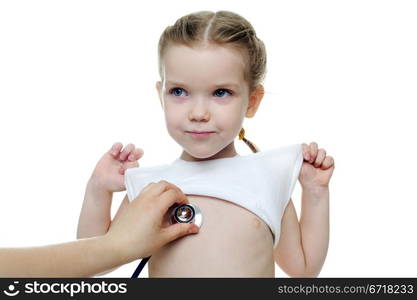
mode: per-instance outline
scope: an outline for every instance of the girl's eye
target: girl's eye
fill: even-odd
[[[214,92],[215,96],[222,98],[226,98],[224,97],[225,93],[226,93],[230,95],[232,94],[232,92],[226,89],[218,89]],[[169,92],[169,93],[174,95],[174,96],[178,97],[182,96],[181,92],[186,90],[177,87],[176,88],[172,88]],[[220,92],[220,93],[217,92],[221,91]]]
[[[183,91],[183,89],[181,88],[172,88],[169,93],[174,95],[175,96],[179,96],[177,97],[181,96],[181,91]]]
[[[215,92],[215,94],[219,95],[217,92],[219,91],[223,91],[229,94],[230,96],[232,94],[231,91],[230,91],[226,89],[217,89]],[[224,93],[220,93],[220,95],[225,95],[224,94]],[[220,96],[220,98],[225,98],[221,96]]]

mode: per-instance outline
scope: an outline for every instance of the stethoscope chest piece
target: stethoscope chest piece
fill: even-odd
[[[195,224],[199,227],[201,227],[203,221],[203,217],[200,209],[194,204],[181,204],[183,205],[178,205],[173,208],[170,217],[170,222],[171,224],[180,223],[191,223],[191,222]]]
[[[203,218],[201,210],[197,206],[193,204],[184,204],[180,205],[176,204],[173,207],[171,212],[169,216],[169,221],[171,224],[180,223],[187,223],[194,222],[197,226],[201,228],[203,222]],[[131,277],[132,278],[137,278],[147,262],[150,258],[150,256],[141,260],[140,264],[138,266]]]

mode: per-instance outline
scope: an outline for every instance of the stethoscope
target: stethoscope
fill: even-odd
[[[180,205],[176,205],[172,208],[169,220],[170,224],[181,223],[195,223],[200,229],[203,222],[203,217],[200,209],[194,204],[184,204]],[[131,278],[137,278],[144,267],[150,258],[152,256],[148,256],[150,257],[143,258],[134,272]]]

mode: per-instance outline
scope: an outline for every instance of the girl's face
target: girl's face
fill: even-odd
[[[170,135],[184,150],[181,158],[187,160],[198,160],[233,156],[236,155],[233,142],[239,132],[248,107],[249,93],[249,86],[244,80],[245,61],[241,53],[231,48],[211,45],[192,48],[182,45],[171,45],[166,50],[162,62],[163,82],[157,82],[157,89],[165,117],[167,129]],[[207,134],[195,134],[191,132],[211,132]]]

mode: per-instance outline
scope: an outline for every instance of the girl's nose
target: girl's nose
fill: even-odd
[[[203,120],[207,121],[208,120],[210,116],[209,109],[208,105],[204,99],[199,99],[194,102],[190,110],[189,115],[189,119],[192,120],[199,121]]]

